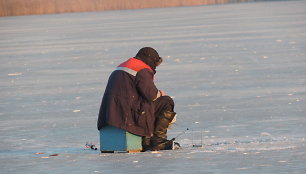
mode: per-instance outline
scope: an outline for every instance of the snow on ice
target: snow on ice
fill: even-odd
[[[1,173],[9,174],[58,173],[123,173],[127,174],[144,173],[306,173],[306,56],[306,1],[271,1],[262,2],[201,6],[81,13],[32,16],[0,17],[0,70],[1,74],[0,137],[0,163]],[[96,123],[100,102],[109,75],[118,64],[132,56],[143,46],[151,46],[157,49],[161,56],[165,57],[164,62],[158,69],[155,79],[157,86],[171,96],[175,96],[175,109],[178,114],[177,122],[169,131],[169,138],[175,137],[188,128],[190,129],[176,139],[183,146],[182,150],[123,154],[102,154],[97,151],[84,147],[86,142],[92,142],[99,148],[99,140]]]

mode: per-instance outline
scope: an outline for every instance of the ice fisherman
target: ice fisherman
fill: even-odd
[[[117,66],[110,76],[104,94],[100,108],[97,124],[98,130],[108,125],[125,130],[136,135],[142,136],[142,141],[143,151],[150,150],[165,150],[172,149],[173,144],[173,140],[167,140],[167,129],[172,121],[176,120],[176,114],[174,111],[174,102],[172,98],[165,95],[164,91],[158,89],[154,83],[154,74],[156,73],[156,69],[163,61],[156,50],[150,47],[144,47],[139,50],[135,57],[131,58]]]

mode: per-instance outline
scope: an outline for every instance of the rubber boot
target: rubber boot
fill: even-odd
[[[151,150],[155,150],[153,151],[160,150],[169,150],[173,148],[173,140],[167,140],[167,130],[169,126],[176,114],[175,112],[166,111],[156,120],[155,125],[155,129],[153,137],[151,139]]]

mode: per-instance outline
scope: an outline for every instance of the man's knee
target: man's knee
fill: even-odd
[[[163,96],[159,99],[161,99],[162,104],[167,106],[172,109],[169,110],[173,111],[174,107],[174,103],[173,99],[169,96]]]

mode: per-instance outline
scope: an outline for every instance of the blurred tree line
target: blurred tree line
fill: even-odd
[[[78,12],[95,11],[112,10],[127,9],[150,8],[164,7],[185,6],[201,5],[210,4],[215,4],[232,2],[251,1],[249,0],[0,0],[0,16],[10,16],[23,15],[42,14],[59,13]]]

